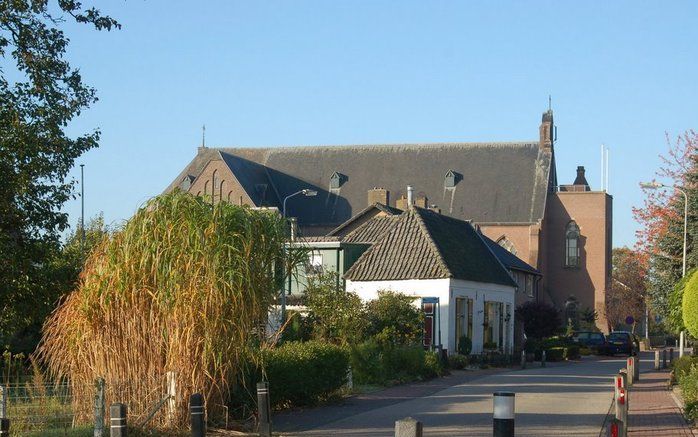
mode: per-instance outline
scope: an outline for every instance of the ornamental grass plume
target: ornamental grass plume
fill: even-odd
[[[91,253],[84,268],[78,288],[65,299],[46,322],[38,356],[55,378],[67,378],[73,387],[92,386],[97,378],[105,378],[107,402],[128,403],[129,417],[144,417],[163,396],[166,372],[175,372],[177,397],[168,404],[169,414],[156,416],[161,427],[177,427],[187,424],[187,403],[190,393],[203,393],[210,419],[221,412],[231,385],[243,380],[244,363],[255,366],[268,312],[289,268],[283,268],[285,235],[282,219],[276,214],[221,202],[215,205],[203,198],[177,191],[151,199],[119,232],[105,238]],[[74,396],[77,420],[89,420],[93,405],[92,395]]]

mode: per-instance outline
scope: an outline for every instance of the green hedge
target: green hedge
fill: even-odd
[[[674,378],[680,383],[681,379],[685,376],[689,374],[693,366],[698,363],[698,357],[694,357],[689,355],[685,355],[676,359],[672,363],[672,369],[674,374]]]
[[[269,350],[264,353],[264,361],[266,373],[270,386],[271,404],[275,407],[312,405],[341,388],[347,381],[349,358],[347,351],[343,347],[321,342],[311,341],[309,342],[287,342],[277,348]]]
[[[440,361],[435,353],[426,351],[420,345],[413,345],[409,346],[380,344],[372,340],[367,341],[351,347],[350,360],[355,384],[373,384],[382,385],[432,378],[443,374],[443,368]]]
[[[691,367],[685,368],[689,360],[685,360],[679,366],[682,375],[678,378],[685,407],[684,413],[688,420],[698,420],[698,365],[691,363]],[[677,371],[677,367],[675,367],[675,372]]]
[[[682,307],[683,323],[688,330],[694,337],[698,337],[698,272],[695,272],[690,278],[686,284],[683,294],[682,303]]]

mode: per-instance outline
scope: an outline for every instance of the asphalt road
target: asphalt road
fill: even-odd
[[[492,393],[498,391],[512,391],[516,393],[516,436],[598,436],[611,403],[612,393],[612,378],[625,363],[626,357],[600,359],[587,357],[578,362],[551,365],[545,368],[536,367],[487,375],[468,381],[459,381],[457,376],[452,378],[453,385],[418,391],[410,396],[409,387],[403,388],[404,396],[362,407],[360,402],[341,413],[341,407],[326,407],[302,412],[294,423],[293,414],[278,418],[280,427],[275,428],[285,435],[304,436],[377,436],[393,437],[395,420],[410,416],[423,422],[425,436],[481,436],[492,435]],[[652,368],[654,356],[644,352],[641,357],[641,371]]]

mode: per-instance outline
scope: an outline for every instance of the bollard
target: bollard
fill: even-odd
[[[206,433],[205,408],[203,397],[200,393],[195,393],[190,396],[189,408],[190,412],[192,437],[204,437]]]
[[[543,350],[541,356],[541,367],[546,367],[546,352],[547,351]]]
[[[521,355],[521,368],[524,369],[526,368],[526,351],[524,350],[522,350]]]
[[[684,330],[680,331],[679,353],[679,358],[684,356],[685,342],[685,337]]]
[[[9,437],[10,433],[10,420],[6,418],[0,418],[0,436],[5,437]]]
[[[395,422],[395,437],[423,437],[423,426],[421,422],[416,420],[411,417],[406,418],[402,419]]]
[[[495,392],[493,395],[493,437],[513,437],[515,434],[515,393],[511,392]]]
[[[626,388],[617,388],[617,395],[615,399],[615,417],[618,421],[622,422],[623,426],[627,424],[627,392]]]
[[[667,367],[667,351],[668,350],[664,349],[662,351],[662,369],[666,369]]]
[[[629,357],[627,360],[627,368],[626,372],[627,376],[627,387],[631,387],[633,385],[635,372],[634,371],[634,361],[633,357]]]
[[[7,418],[7,392],[5,387],[1,385],[0,386],[0,419],[4,419]]]
[[[110,405],[110,437],[127,437],[127,405],[120,403],[115,403]]]
[[[623,422],[614,417],[609,422],[607,429],[607,437],[623,437]]]
[[[654,370],[660,370],[660,354],[659,350],[657,350],[655,351],[654,362]]]
[[[270,417],[270,407],[269,386],[268,382],[257,383],[257,392],[259,429],[258,430],[260,437],[271,437],[272,431],[272,427]]]
[[[98,378],[96,381],[95,387],[94,418],[94,424],[93,437],[103,437],[104,433],[104,423],[105,405],[104,386],[105,382],[103,378]]]
[[[673,356],[674,350],[675,349],[671,348],[669,350],[669,366],[671,367],[673,363]]]

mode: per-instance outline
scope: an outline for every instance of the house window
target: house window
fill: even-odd
[[[515,247],[512,242],[508,240],[505,236],[502,236],[497,242],[500,246],[504,248],[508,251],[514,255],[517,255],[517,251]]]
[[[323,273],[323,260],[322,253],[312,252],[308,257],[306,265],[306,274],[309,276],[314,276],[319,275]]]
[[[423,302],[422,305],[422,310],[424,314],[423,344],[426,347],[431,347],[434,343],[434,339],[435,331],[434,333],[435,317],[435,304]]]
[[[462,336],[466,336],[472,340],[472,329],[473,307],[473,299],[467,298],[460,298],[456,298],[456,320],[455,333],[456,347],[458,347],[459,340]]]
[[[525,274],[526,280],[526,294],[530,297],[534,297],[534,279],[533,275],[527,274],[526,276]]]
[[[567,225],[565,237],[565,267],[571,268],[575,268],[579,267],[579,241],[580,233],[579,228],[575,222],[573,220]]]

